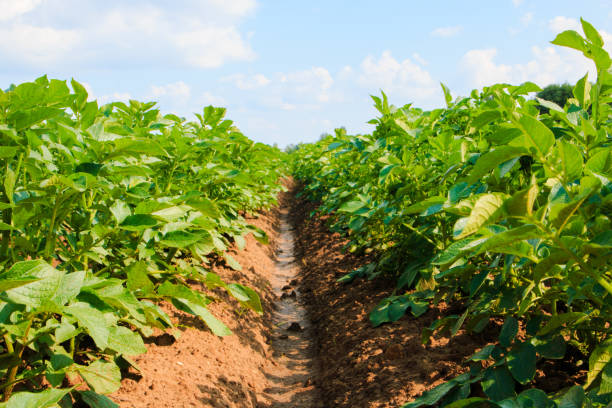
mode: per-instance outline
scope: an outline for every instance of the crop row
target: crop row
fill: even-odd
[[[244,247],[247,233],[266,243],[265,232],[247,223],[242,215],[272,205],[279,190],[282,157],[278,149],[250,141],[225,116],[224,108],[206,107],[193,123],[174,115],[162,115],[153,103],[119,102],[98,106],[76,80],[71,82],[72,91],[66,82],[42,77],[33,82],[23,83],[0,93],[0,235],[0,372],[3,401],[0,406],[13,407],[87,406],[94,407],[118,406],[106,396],[119,388],[122,370],[135,365],[130,357],[146,352],[142,337],[151,335],[154,328],[173,330],[172,322],[158,304],[165,299],[177,308],[201,318],[215,334],[222,336],[232,332],[206,309],[212,298],[190,285],[196,281],[210,288],[224,288],[241,306],[262,313],[259,297],[252,289],[236,283],[227,283],[206,268],[207,263],[221,260],[238,271],[242,266],[227,253],[229,246]]]
[[[372,253],[374,261],[339,279],[345,283],[361,277],[395,279],[395,290],[369,314],[373,326],[395,321],[408,313],[418,318],[434,302],[461,303],[464,312],[439,319],[422,333],[423,344],[440,333],[477,332],[502,320],[498,340],[472,355],[466,362],[469,371],[430,390],[403,408],[437,405],[453,407],[605,407],[612,402],[612,345],[610,321],[612,309],[612,183],[612,89],[611,60],[598,33],[587,21],[582,21],[585,37],[574,31],[561,32],[552,43],[578,50],[595,63],[598,76],[593,84],[586,75],[573,87],[573,96],[564,107],[528,96],[541,88],[530,82],[517,86],[497,84],[454,100],[443,84],[447,108],[426,111],[407,105],[399,108],[390,105],[385,95],[373,98],[380,117],[369,121],[377,127],[371,134],[350,136],[342,129],[314,144],[300,145],[293,154],[293,173],[304,183],[306,196],[321,203],[317,211],[332,214],[331,228],[349,236],[351,251]],[[560,359],[573,364],[570,374],[586,371],[579,384],[559,390],[539,389],[535,371],[546,370],[547,362]]]

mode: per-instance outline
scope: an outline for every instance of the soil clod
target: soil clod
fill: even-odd
[[[287,329],[288,331],[299,332],[303,331],[303,329],[300,324],[296,322],[292,322],[288,328]]]

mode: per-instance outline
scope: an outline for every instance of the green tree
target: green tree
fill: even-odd
[[[565,103],[569,98],[573,97],[572,90],[572,86],[567,83],[562,84],[552,84],[547,86],[541,91],[537,93],[537,97],[545,100],[553,102],[562,107],[564,107]],[[541,113],[548,113],[549,109],[542,106],[539,107]]]

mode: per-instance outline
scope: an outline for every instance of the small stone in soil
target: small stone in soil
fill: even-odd
[[[286,334],[282,334],[277,337],[282,340],[288,339],[288,335]]]
[[[292,289],[292,287],[288,285],[284,285],[286,286],[283,286],[281,290],[284,291],[288,291]]]
[[[294,298],[296,298],[297,294],[296,296],[296,293],[294,289],[289,295],[289,297]]]
[[[297,285],[298,282],[297,279],[292,279],[289,284],[289,285],[293,286]]]
[[[298,332],[303,330],[303,329],[300,324],[296,322],[292,322],[290,326],[286,329],[289,331],[291,331]]]

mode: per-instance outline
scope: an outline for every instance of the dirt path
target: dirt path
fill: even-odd
[[[177,339],[169,333],[157,332],[146,340],[147,353],[134,358],[140,370],[130,368],[124,375],[121,389],[110,396],[122,407],[141,408],[209,407],[220,408],[315,408],[327,406],[318,402],[318,393],[314,388],[312,330],[307,320],[295,279],[300,268],[293,255],[294,235],[288,223],[288,214],[293,198],[290,192],[280,195],[278,206],[258,215],[247,217],[248,222],[264,230],[269,237],[270,245],[263,245],[248,235],[245,251],[232,251],[232,255],[242,266],[242,271],[235,271],[220,263],[208,266],[228,282],[237,282],[254,288],[260,295],[264,311],[263,316],[250,312],[236,314],[239,305],[222,290],[209,291],[195,282],[194,287],[219,300],[208,305],[211,312],[229,326],[234,334],[221,338],[213,335],[200,320],[177,310],[169,304],[162,304],[162,308],[169,314],[180,329]]]
[[[294,233],[288,222],[289,210],[286,206],[280,210],[280,231],[278,243],[276,271],[272,274],[271,283],[273,291],[279,299],[275,304],[276,310],[273,316],[274,327],[272,333],[271,346],[273,358],[276,364],[275,371],[266,373],[271,386],[264,390],[265,396],[269,401],[272,408],[308,408],[320,406],[313,384],[313,355],[314,351],[312,327],[308,321],[306,311],[301,302],[301,295],[297,287],[297,275],[299,271],[299,267],[294,256]]]

